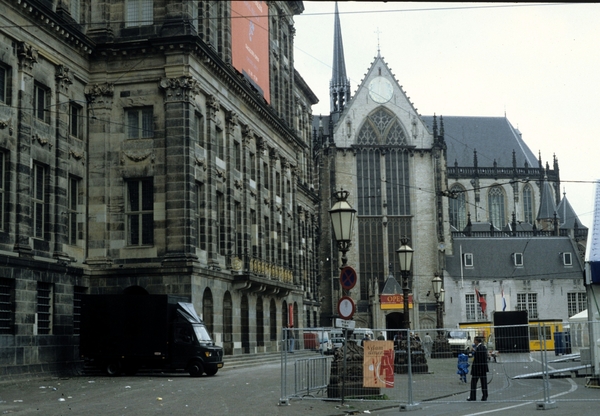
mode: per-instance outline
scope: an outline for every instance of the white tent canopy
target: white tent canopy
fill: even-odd
[[[588,320],[588,311],[587,309],[585,310],[580,312],[574,315],[567,320],[570,322],[587,322]]]

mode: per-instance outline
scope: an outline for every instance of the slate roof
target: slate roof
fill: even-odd
[[[557,207],[557,212],[561,222],[560,227],[562,229],[573,229],[576,223],[579,229],[587,229],[587,227],[582,224],[567,198],[565,194]]]
[[[513,149],[515,153],[517,167],[523,167],[526,161],[529,167],[538,167],[539,161],[523,140],[519,131],[513,127],[506,117],[443,116],[444,136],[447,146],[447,164],[452,167],[456,161],[458,166],[467,167],[473,166],[474,150],[477,150],[478,166],[483,167],[492,167],[495,159],[499,167],[513,167]],[[423,116],[422,119],[433,132],[433,116]],[[437,121],[439,130],[441,124],[439,115]]]
[[[455,254],[446,256],[446,271],[456,280],[461,279],[461,264],[460,253],[473,253],[473,267],[462,267],[462,276],[463,280],[505,280],[513,278],[538,280],[537,279],[583,278],[583,263],[580,258],[577,248],[569,237],[536,237],[526,238],[516,237],[482,238],[454,237],[453,245]],[[560,253],[567,252],[572,253],[573,266],[564,266]],[[512,253],[523,253],[523,267],[515,267]]]

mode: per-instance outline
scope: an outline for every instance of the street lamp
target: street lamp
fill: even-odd
[[[334,236],[338,244],[338,248],[342,255],[342,269],[347,263],[347,259],[346,254],[349,250],[351,243],[352,232],[356,210],[346,201],[350,192],[343,190],[334,192],[334,197],[338,200],[329,211],[334,233]]]
[[[402,278],[403,300],[404,328],[409,330],[410,326],[409,314],[408,299],[410,290],[409,285],[409,277],[414,250],[408,245],[408,237],[401,237],[401,247],[397,251],[400,265],[400,269]]]
[[[444,301],[445,293],[444,289],[442,287],[443,282],[440,276],[437,273],[432,281],[432,285],[433,291],[436,301],[437,323],[438,333],[438,337],[440,337],[442,332],[443,323],[442,310],[442,305]]]

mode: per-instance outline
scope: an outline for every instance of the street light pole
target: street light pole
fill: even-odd
[[[439,275],[435,274],[434,278],[432,281],[432,287],[433,291],[436,301],[437,325],[438,331],[438,338],[440,338],[442,333],[443,322],[442,313],[442,304],[444,300],[444,294],[445,296],[444,290],[442,287],[443,282]]]
[[[338,249],[342,254],[342,268],[347,265],[347,257],[346,255],[351,245],[351,241],[354,219],[356,211],[347,201],[350,192],[343,190],[334,192],[334,197],[338,200],[329,211],[334,233],[334,236],[338,244]]]
[[[409,304],[408,299],[410,291],[409,282],[409,278],[414,250],[408,245],[408,237],[401,237],[401,246],[397,251],[402,279],[403,301],[403,323],[404,329],[410,329],[409,308]]]

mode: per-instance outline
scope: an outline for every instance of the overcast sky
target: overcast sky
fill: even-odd
[[[559,161],[562,189],[584,225],[591,227],[594,187],[593,181],[600,179],[600,153],[598,121],[600,117],[600,56],[598,45],[600,38],[600,4],[512,3],[412,3],[389,1],[350,2],[340,1],[339,6],[346,67],[353,95],[380,48],[383,57],[421,115],[466,116],[504,116],[521,131],[523,138],[536,156],[541,152],[542,161],[551,165],[555,153]],[[313,109],[313,115],[329,114],[329,85],[333,55],[333,33],[335,2],[304,1],[305,12],[295,18],[295,67],[321,101]]]

